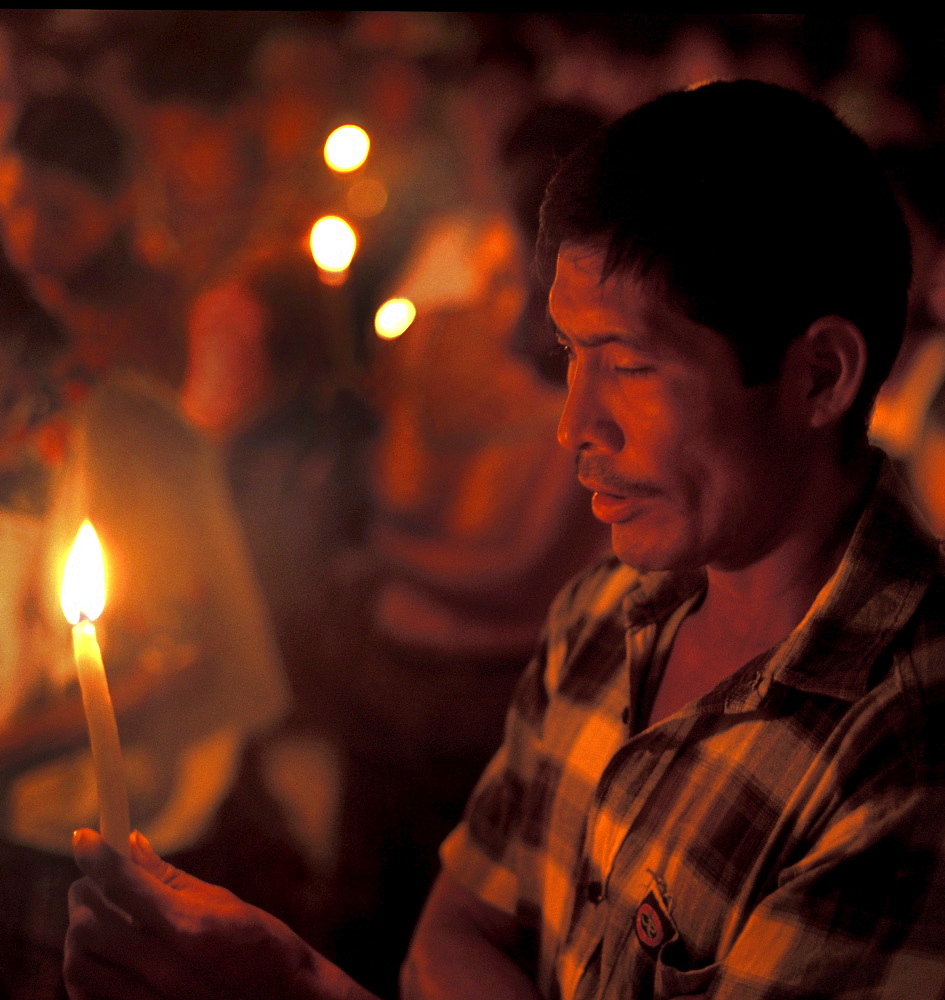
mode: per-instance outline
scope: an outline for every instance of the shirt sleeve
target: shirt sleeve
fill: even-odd
[[[444,869],[457,881],[484,901],[509,914],[517,914],[522,896],[522,866],[528,845],[527,817],[541,767],[538,748],[540,723],[547,700],[544,687],[545,643],[543,642],[518,683],[507,714],[503,743],[481,776],[466,807],[463,820],[444,842],[440,852]]]
[[[574,576],[553,600],[537,650],[517,685],[507,714],[504,741],[472,793],[462,821],[440,848],[444,869],[459,883],[491,905],[517,917],[523,929],[536,930],[549,920],[544,908],[550,891],[556,899],[574,867],[570,839],[582,824],[586,802],[597,780],[588,782],[585,768],[573,768],[575,731],[600,709],[599,703],[625,659],[623,604],[629,592],[639,584],[638,575],[611,554]],[[585,655],[608,625],[613,628],[611,657],[601,665],[592,653]],[[556,802],[566,800],[568,820],[564,827],[556,824],[552,843],[550,821]],[[585,658],[596,663],[589,677],[583,672]],[[556,881],[556,889],[549,889],[549,879]]]
[[[545,731],[550,695],[556,691],[565,670],[574,636],[588,623],[588,595],[601,591],[600,580],[610,580],[613,574],[608,567],[574,577],[553,601],[537,650],[516,686],[507,714],[503,743],[478,782],[465,809],[464,819],[442,845],[440,854],[445,869],[453,878],[484,901],[528,923],[537,923],[541,905],[540,886],[547,850],[547,820],[550,802],[563,766],[566,750]]]

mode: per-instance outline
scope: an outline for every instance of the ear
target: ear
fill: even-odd
[[[783,370],[792,388],[793,405],[799,408],[799,415],[811,429],[821,428],[838,421],[850,410],[860,390],[866,370],[867,348],[862,334],[856,325],[845,318],[831,315],[819,318],[789,346]]]

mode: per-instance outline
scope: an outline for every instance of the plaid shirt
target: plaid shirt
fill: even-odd
[[[464,820],[442,846],[445,870],[479,897],[516,917],[534,946],[536,982],[543,997],[660,999],[704,991],[714,1000],[805,1000],[945,997],[945,570],[938,544],[916,521],[903,487],[886,462],[841,564],[799,626],[782,643],[738,670],[708,694],[651,727],[643,729],[675,629],[704,591],[703,575],[638,574],[611,558],[567,587],[554,604],[541,648],[521,680],[508,715],[505,742],[476,787]]]

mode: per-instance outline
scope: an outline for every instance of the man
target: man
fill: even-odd
[[[41,303],[62,322],[82,362],[100,366],[119,359],[176,390],[183,378],[185,362],[184,310],[185,294],[182,283],[166,268],[144,259],[138,233],[135,196],[136,166],[133,138],[99,103],[71,88],[29,95],[18,105],[0,159],[3,183],[0,199],[0,233],[11,264],[22,274]]]
[[[945,867],[939,818],[945,805],[945,627],[941,612],[945,581],[938,544],[917,521],[885,459],[866,445],[866,416],[900,342],[909,278],[908,238],[899,212],[866,147],[823,106],[778,87],[741,81],[710,85],[660,98],[621,119],[563,165],[544,200],[542,261],[556,265],[548,304],[568,357],[568,394],[559,429],[599,518],[610,524],[615,557],[574,581],[555,601],[540,649],[520,683],[508,716],[504,744],[477,786],[462,823],[442,848],[443,870],[422,914],[402,976],[405,997],[626,997],[801,998],[941,996],[945,990]],[[219,960],[222,981],[241,941],[257,934],[255,973],[277,954],[284,979],[268,978],[269,996],[358,996],[339,980],[318,984],[320,961],[280,927],[265,935],[266,918],[169,869],[137,843],[140,871],[107,853],[87,831],[77,840],[77,860],[90,877],[75,885],[67,967],[75,997],[99,996],[93,984],[144,974],[155,996],[194,994],[194,964],[172,976],[165,953]]]

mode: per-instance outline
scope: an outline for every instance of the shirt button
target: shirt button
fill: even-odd
[[[587,887],[587,893],[588,899],[592,904],[596,905],[603,901],[604,897],[604,888],[601,882],[596,880],[589,883]]]

